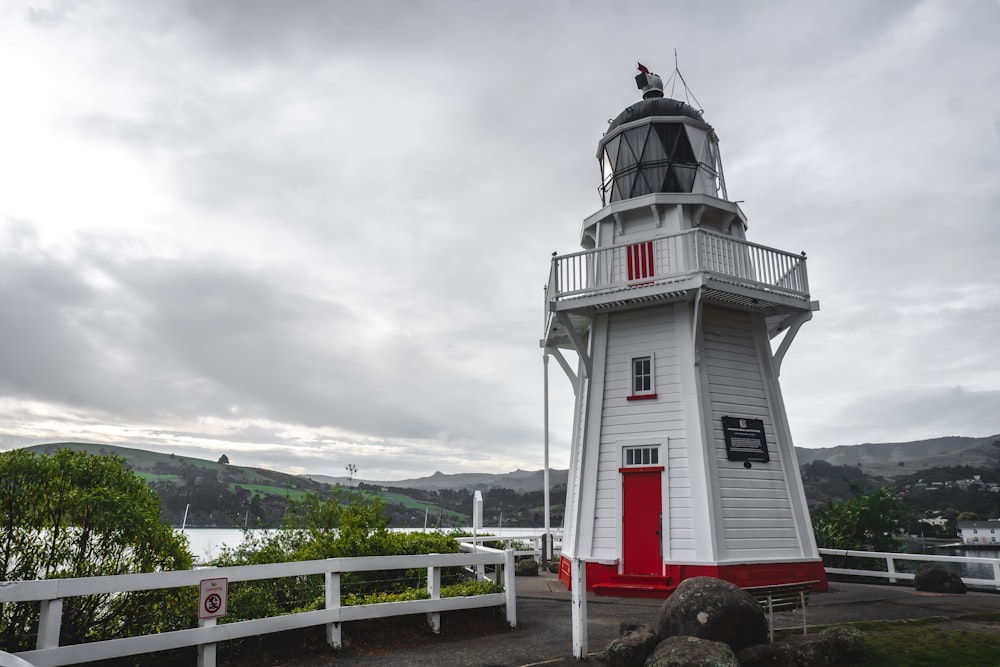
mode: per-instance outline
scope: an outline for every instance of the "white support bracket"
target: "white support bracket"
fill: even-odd
[[[580,337],[567,314],[561,310],[555,313],[557,320],[566,327],[567,333],[575,349],[581,360],[585,378],[590,378],[592,370],[592,361],[587,351],[587,347],[585,341]]]
[[[812,318],[812,312],[805,312],[795,317],[792,321],[788,330],[774,354],[773,359],[774,368],[776,377],[780,377],[781,365],[784,357],[802,325]]]
[[[570,366],[562,354],[560,349],[555,347],[545,347],[544,350],[545,354],[555,358],[570,381],[575,395],[578,385],[579,379],[577,375]]]
[[[696,367],[700,365],[700,356],[698,332],[701,328],[702,310],[701,298],[702,298],[703,289],[699,288],[696,292],[694,299],[693,309],[691,338],[692,342],[692,357]]]
[[[658,228],[662,227],[663,221],[659,204],[653,204],[649,206],[655,218],[655,226]]]

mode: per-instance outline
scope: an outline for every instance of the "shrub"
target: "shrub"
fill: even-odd
[[[193,563],[185,540],[161,520],[160,503],[154,492],[117,457],[63,449],[48,457],[20,449],[0,454],[0,581],[85,577],[189,569]],[[64,601],[60,636],[63,645],[154,633],[189,627],[195,615],[197,595],[183,589],[72,597]],[[0,650],[15,652],[33,648],[33,633],[38,623],[39,606],[21,603],[0,604]]]

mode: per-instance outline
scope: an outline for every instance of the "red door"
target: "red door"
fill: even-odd
[[[648,575],[660,575],[662,570],[661,514],[662,510],[661,493],[661,478],[662,468],[635,470],[623,469],[623,572],[627,574]]]

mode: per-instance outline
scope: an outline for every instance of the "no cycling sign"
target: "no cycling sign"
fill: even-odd
[[[212,619],[225,616],[227,612],[227,601],[228,579],[224,578],[200,580],[199,610],[198,619]]]

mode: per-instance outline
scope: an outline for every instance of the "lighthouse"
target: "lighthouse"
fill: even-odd
[[[667,596],[685,578],[711,575],[742,587],[809,582],[825,589],[827,580],[814,538],[778,378],[784,358],[800,328],[819,307],[809,293],[805,254],[762,246],[747,240],[747,219],[737,202],[728,199],[716,132],[696,107],[664,96],[662,79],[641,65],[635,80],[643,96],[612,119],[598,144],[601,208],[583,221],[580,252],[553,256],[545,296],[546,318],[541,343],[547,356],[557,360],[573,386],[575,404],[560,577],[578,596],[581,589],[615,595]]]

